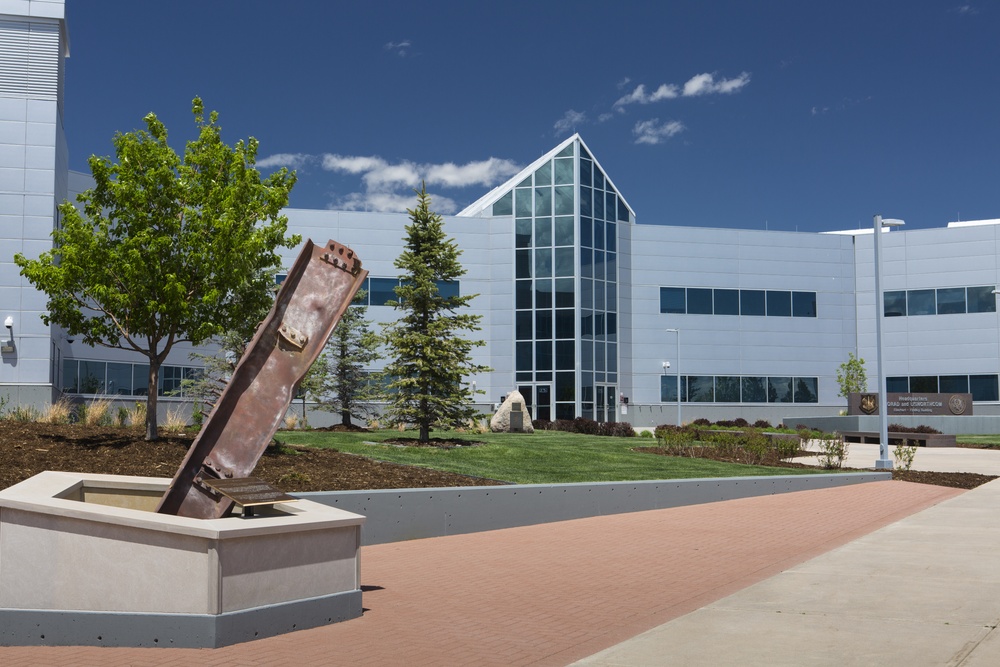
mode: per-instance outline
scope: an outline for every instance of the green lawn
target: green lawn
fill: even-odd
[[[433,436],[485,442],[482,446],[449,449],[426,447],[403,447],[381,444],[384,440],[402,436],[415,438],[417,433],[382,430],[365,433],[338,433],[303,431],[281,431],[275,437],[281,443],[333,448],[383,461],[417,465],[468,475],[518,483],[554,483],[804,474],[818,471],[806,469],[761,467],[718,462],[705,459],[651,455],[631,451],[633,447],[656,446],[654,439],[601,437],[550,431],[527,434],[463,434],[435,432]]]
[[[957,443],[968,443],[987,448],[1000,448],[1000,435],[994,434],[983,435],[975,434],[958,434],[956,438]]]

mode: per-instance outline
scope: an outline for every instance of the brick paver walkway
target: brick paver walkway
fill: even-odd
[[[196,665],[200,667],[240,665],[564,665],[597,652],[961,492],[938,487],[897,482],[879,482],[825,490],[810,491],[480,533],[365,547],[361,557],[365,612],[362,619],[219,649],[142,649],[75,647],[0,647],[0,665],[6,667],[48,665]]]

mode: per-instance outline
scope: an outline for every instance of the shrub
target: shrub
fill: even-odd
[[[123,427],[127,426],[129,422],[129,413],[128,409],[124,406],[119,406],[117,410],[116,425]]]
[[[898,424],[889,424],[887,430],[891,432],[904,433],[935,434],[939,434],[942,432],[930,426],[922,425],[914,427],[909,427]]]
[[[39,421],[41,415],[39,411],[32,406],[24,406],[18,405],[9,411],[4,418],[7,420],[18,422],[34,422]]]
[[[599,430],[598,434],[603,436],[618,437],[635,437],[636,433],[630,422],[605,422],[599,424]]]
[[[749,422],[743,418],[736,418],[733,422],[736,427],[743,428],[750,426]]]
[[[843,440],[836,432],[832,434],[824,434],[819,439],[819,460],[821,465],[827,469],[840,469],[848,453],[848,443]]]
[[[903,444],[897,445],[894,449],[894,455],[895,467],[902,470],[910,470],[913,463],[917,448],[916,440],[908,440]]]
[[[146,402],[136,402],[133,408],[128,409],[127,424],[134,427],[144,425],[146,417]]]
[[[187,420],[183,417],[179,408],[175,409],[168,409],[163,424],[164,429],[169,432],[179,432],[184,430],[187,425]]]
[[[702,426],[710,426],[711,424],[710,420],[703,418],[698,418],[692,422],[693,425]]]
[[[284,423],[286,430],[295,430],[298,425],[299,419],[297,414],[292,413],[285,416]]]
[[[644,430],[638,433],[638,437],[642,438],[646,438],[650,439],[654,438],[654,435],[652,431],[646,430]]]
[[[773,427],[767,420],[761,419],[757,419],[753,424],[753,428],[764,429],[769,429]]]
[[[106,426],[111,424],[111,411],[112,403],[110,399],[102,397],[93,400],[88,404],[85,403],[78,406],[78,421],[89,426]]]

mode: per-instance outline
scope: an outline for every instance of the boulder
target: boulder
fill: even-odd
[[[515,389],[507,397],[491,420],[490,427],[492,432],[516,432],[533,433],[532,417],[528,411],[523,396]],[[511,412],[520,413],[512,419]],[[521,424],[517,424],[519,415]]]

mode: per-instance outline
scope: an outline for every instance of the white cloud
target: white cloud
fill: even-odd
[[[442,185],[448,187],[464,187],[473,185],[490,186],[497,184],[520,171],[519,165],[509,160],[491,157],[487,160],[468,163],[464,165],[457,165],[450,163],[426,166],[425,177],[427,183]]]
[[[712,73],[704,73],[694,76],[684,85],[683,94],[686,97],[719,93],[720,94],[730,94],[738,91],[747,85],[751,79],[749,73],[743,72],[738,77],[731,79],[723,79],[716,82]]]
[[[564,116],[553,125],[557,136],[564,134],[574,129],[585,122],[587,115],[583,112],[578,112],[572,109],[565,112]]]
[[[362,178],[369,190],[381,191],[400,186],[416,187],[420,183],[421,177],[417,165],[410,162],[405,161],[398,164],[384,164],[365,173]]]
[[[407,193],[387,192],[354,192],[331,203],[330,208],[339,210],[400,213],[413,208],[417,202],[416,194],[412,192]],[[457,203],[453,199],[439,195],[431,194],[432,211],[445,215],[452,214],[458,210]]]
[[[405,39],[397,43],[395,42],[389,42],[384,45],[384,49],[388,51],[395,51],[398,56],[402,57],[406,57],[412,44],[409,39]]]
[[[956,8],[955,11],[962,15],[977,15],[979,12],[977,8],[970,4],[965,4]]]
[[[333,154],[324,154],[322,157],[322,166],[324,170],[331,171],[340,171],[355,174],[363,173],[386,166],[386,162],[381,158],[374,156],[344,156]]]
[[[297,169],[301,168],[313,160],[313,156],[307,154],[295,153],[279,153],[256,160],[256,168],[265,169],[275,167],[286,167],[292,169]]]
[[[628,94],[617,100],[613,106],[622,112],[624,106],[632,104],[648,104],[664,100],[677,98],[681,96],[688,97],[710,94],[730,94],[736,92],[747,85],[751,79],[749,73],[743,72],[737,78],[715,81],[714,74],[708,73],[698,74],[687,81],[682,88],[674,84],[663,83],[652,92],[648,92],[644,84],[640,84]]]
[[[678,121],[668,121],[661,123],[658,118],[637,122],[633,128],[633,134],[635,137],[635,143],[653,145],[661,143],[666,140],[685,130],[684,125]]]

